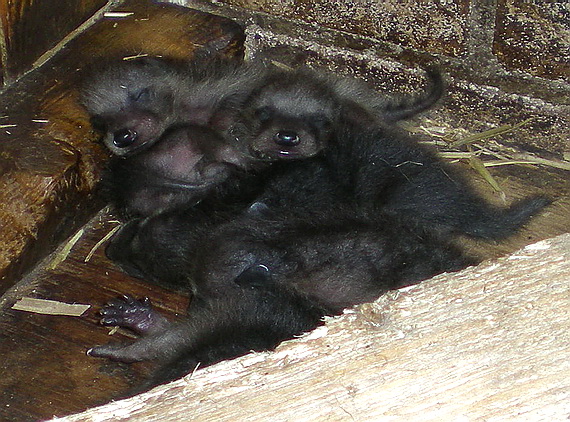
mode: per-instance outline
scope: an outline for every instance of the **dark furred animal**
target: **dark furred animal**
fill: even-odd
[[[241,102],[258,83],[264,72],[263,66],[216,58],[205,58],[189,61],[145,57],[137,59],[118,61],[94,72],[83,82],[82,103],[92,117],[93,124],[104,133],[104,143],[115,155],[126,156],[148,147],[159,140],[170,127],[181,125],[196,125],[207,126],[218,131],[224,131],[232,120],[232,115]]]
[[[377,125],[372,127],[358,127],[349,123],[337,135],[336,142],[330,144],[325,154],[328,166],[335,168],[338,179],[362,206],[366,207],[372,204],[386,213],[421,226],[427,230],[453,234],[459,234],[488,239],[502,239],[512,234],[549,203],[549,199],[539,196],[521,200],[506,208],[502,208],[491,205],[475,192],[456,168],[440,159],[434,151],[392,128]]]
[[[411,116],[432,106],[443,93],[443,82],[440,74],[434,70],[428,71],[432,87],[424,95],[396,101],[364,91],[358,83],[347,79],[333,79],[303,70],[283,74],[269,75],[261,86],[248,98],[232,130],[241,149],[254,156],[271,161],[320,155],[324,157],[324,166],[333,169],[339,183],[344,185],[361,205],[379,207],[383,211],[424,226],[428,229],[490,239],[504,238],[512,233],[550,202],[547,198],[536,197],[520,201],[508,208],[498,208],[489,204],[471,189],[468,183],[454,168],[443,161],[429,148],[419,144],[391,123]],[[359,91],[361,96],[353,98]]]
[[[82,100],[94,123],[104,134],[104,143],[117,157],[111,160],[103,179],[104,193],[124,217],[146,216],[169,210],[191,206],[202,199],[210,190],[218,188],[232,174],[248,169],[252,161],[233,146],[222,136],[232,122],[240,104],[263,76],[265,70],[261,64],[247,64],[213,58],[184,62],[146,57],[133,60],[116,62],[93,74],[85,81]]]
[[[162,321],[156,328],[144,332],[140,341],[125,345],[111,344],[92,348],[89,355],[125,361],[156,359],[161,367],[146,387],[178,377],[190,371],[199,363],[203,366],[238,356],[252,350],[268,350],[284,340],[320,325],[322,316],[337,314],[345,307],[374,299],[387,290],[418,282],[440,272],[458,270],[472,262],[453,246],[434,234],[375,209],[361,206],[349,188],[338,181],[335,170],[320,156],[304,160],[280,162],[269,168],[260,193],[248,207],[232,209],[221,204],[213,216],[198,207],[181,212],[165,213],[140,221],[132,221],[114,239],[108,249],[108,255],[133,273],[179,287],[186,285],[194,292],[187,318],[171,324]],[[118,324],[137,329],[138,321],[162,320],[147,307],[141,310],[138,302],[130,300],[112,303],[104,309],[102,323],[112,325]],[[130,319],[133,312],[142,315],[134,324]]]
[[[272,165],[257,171],[251,184],[236,185],[236,190],[214,191],[194,207],[129,222],[115,237],[107,249],[108,255],[131,273],[179,287],[187,285],[194,295],[186,318],[170,324],[153,312],[148,303],[128,298],[111,302],[102,312],[104,324],[129,327],[143,336],[132,344],[110,344],[91,348],[89,355],[130,362],[151,359],[158,360],[160,369],[144,388],[178,377],[193,370],[197,364],[207,365],[255,350],[269,350],[282,341],[320,325],[322,316],[338,314],[345,307],[371,300],[387,290],[418,282],[439,272],[459,270],[472,262],[439,234],[459,233],[488,238],[508,236],[548,202],[542,198],[532,199],[506,209],[493,208],[471,191],[461,177],[433,153],[404,135],[389,123],[423,108],[421,104],[407,112],[386,106],[386,118],[374,117],[365,109],[356,109],[336,91],[335,85],[293,74],[265,90],[263,84],[244,103],[244,108],[229,133],[236,136],[237,149]],[[302,109],[324,95],[331,96],[330,109],[326,100],[322,109],[331,111],[331,126],[313,124],[322,118]],[[313,99],[302,98],[303,92]]]
[[[293,71],[280,71],[268,72],[244,102],[229,130],[229,136],[234,136],[239,147],[255,157],[266,160],[307,158],[315,155],[326,148],[336,134],[340,121],[351,120],[358,124],[374,124],[378,121],[389,124],[399,120],[409,118],[430,107],[441,97],[443,90],[443,81],[440,73],[432,68],[427,73],[431,87],[422,95],[415,95],[398,99],[379,94],[359,80],[320,73],[303,68]]]
[[[400,224],[398,220],[388,217],[381,223],[378,215],[373,219],[353,209],[314,209],[312,213],[291,203],[289,208],[253,208],[230,221],[202,230],[205,236],[200,234],[193,221],[182,215],[160,215],[152,218],[129,239],[123,235],[120,243],[114,243],[114,253],[145,254],[149,258],[146,242],[160,250],[164,243],[179,252],[178,271],[164,276],[189,275],[185,283],[191,283],[193,298],[186,318],[168,324],[149,309],[142,309],[136,301],[129,305],[129,301],[113,302],[102,311],[104,325],[119,325],[137,329],[138,325],[149,320],[162,321],[144,332],[137,342],[129,344],[111,344],[94,347],[88,354],[128,362],[152,359],[159,361],[159,370],[144,388],[173,379],[193,370],[199,363],[201,367],[253,351],[272,349],[280,342],[319,326],[322,316],[338,314],[345,307],[375,299],[386,290],[417,282],[440,272],[458,270],[470,262],[456,249],[432,234]],[[160,240],[156,235],[167,227],[187,242],[173,245],[167,229]],[[133,312],[140,317],[132,321]],[[165,254],[172,259],[175,254]]]
[[[119,157],[111,161],[103,183],[106,195],[124,217],[147,216],[172,209],[193,206],[209,192],[225,182],[231,185],[236,177],[244,177],[244,172],[259,169],[278,159],[304,159],[315,155],[329,143],[342,109],[350,108],[352,114],[372,118],[364,108],[375,107],[375,114],[382,108],[384,120],[404,117],[433,104],[440,94],[442,83],[438,73],[431,72],[432,88],[425,96],[398,103],[388,101],[383,96],[366,92],[358,81],[302,70],[291,72],[269,71],[260,63],[241,64],[214,59],[178,62],[155,58],[141,58],[134,60],[117,62],[90,77],[85,84],[83,101],[94,121],[105,132],[104,143]],[[355,105],[353,97],[367,99],[367,104]]]

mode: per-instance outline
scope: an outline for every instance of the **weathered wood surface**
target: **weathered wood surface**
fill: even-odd
[[[123,365],[104,359],[92,359],[84,353],[89,347],[114,341],[131,341],[133,334],[120,331],[110,337],[109,329],[98,324],[98,311],[103,304],[123,293],[130,293],[138,297],[150,297],[160,312],[170,318],[185,312],[188,302],[187,297],[129,277],[104,256],[104,246],[95,247],[117,224],[110,215],[100,213],[22,280],[0,298],[0,422],[31,422],[74,413],[108,402],[142,381],[151,368],[148,364]],[[37,314],[12,309],[12,305],[25,296],[68,303],[77,303],[91,305],[89,310],[79,317]]]
[[[53,420],[59,422],[102,421],[373,421],[396,420],[415,421],[469,420],[475,421],[528,420],[567,420],[570,415],[570,258],[570,233],[528,246],[512,255],[452,275],[444,274],[420,285],[390,294],[329,321],[326,326],[305,337],[281,345],[276,352],[251,355],[198,371],[182,380],[155,389],[142,395],[89,410],[84,413]]]
[[[6,82],[9,82],[31,68],[33,63],[43,54],[54,46],[84,22],[99,9],[107,4],[107,0],[67,0],[63,2],[59,0],[23,1],[0,0],[0,18],[2,22],[2,34],[0,39],[3,49],[3,60],[2,73]]]

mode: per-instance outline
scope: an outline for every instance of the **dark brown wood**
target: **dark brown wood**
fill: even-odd
[[[181,58],[190,58],[198,48],[207,48],[228,55],[243,55],[243,33],[238,25],[227,19],[172,5],[133,1],[122,5],[120,10],[132,13],[123,18],[105,18],[69,43],[66,48],[50,60],[49,65],[30,73],[0,96],[0,240],[0,292],[5,290],[39,259],[44,256],[103,205],[91,196],[108,155],[97,141],[98,136],[91,130],[87,115],[78,102],[78,87],[83,71],[95,62],[138,54],[160,55]]]
[[[0,0],[0,17],[2,21],[3,37],[0,41],[4,47],[4,58],[3,75],[7,83],[31,68],[34,62],[43,54],[54,46],[107,3],[107,0],[74,0],[62,2],[58,0],[26,1],[18,1]]]
[[[86,263],[85,260],[96,243],[116,225],[106,214],[94,219],[84,228],[78,241],[73,246],[70,255],[52,270],[47,270],[58,253],[46,260],[44,269],[33,272],[20,283],[17,289],[8,293],[3,299],[3,309],[0,313],[0,355],[2,359],[0,383],[0,421],[31,421],[74,412],[106,402],[124,392],[143,377],[153,365],[149,364],[126,365],[88,357],[85,353],[89,347],[99,344],[130,339],[119,332],[112,337],[108,335],[109,329],[98,325],[97,312],[101,305],[124,292],[129,292],[138,297],[149,296],[162,312],[173,317],[177,314],[184,313],[188,298],[128,277],[104,257],[104,247],[99,248]],[[82,303],[93,305],[82,317],[42,315],[9,309],[18,297],[35,297],[70,303]]]

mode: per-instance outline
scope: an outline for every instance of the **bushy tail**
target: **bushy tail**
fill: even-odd
[[[399,101],[395,100],[390,102],[384,106],[383,115],[384,119],[388,121],[397,121],[410,118],[426,110],[435,104],[442,96],[445,90],[445,86],[442,75],[439,69],[432,67],[425,70],[430,83],[429,89],[422,95],[411,97],[401,97]]]
[[[524,199],[517,202],[506,209],[499,212],[492,218],[492,222],[488,221],[479,220],[479,224],[476,224],[466,230],[467,234],[477,237],[489,239],[501,239],[507,237],[515,232],[525,224],[535,215],[552,202],[549,198],[542,196],[536,196],[530,198]]]

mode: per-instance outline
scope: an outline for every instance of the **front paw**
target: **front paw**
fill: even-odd
[[[152,306],[150,300],[146,297],[141,300],[138,300],[126,294],[118,298],[113,299],[98,312],[102,316],[100,323],[107,326],[118,326],[130,329],[139,334],[147,334],[161,328],[165,321],[164,317],[155,312]]]

